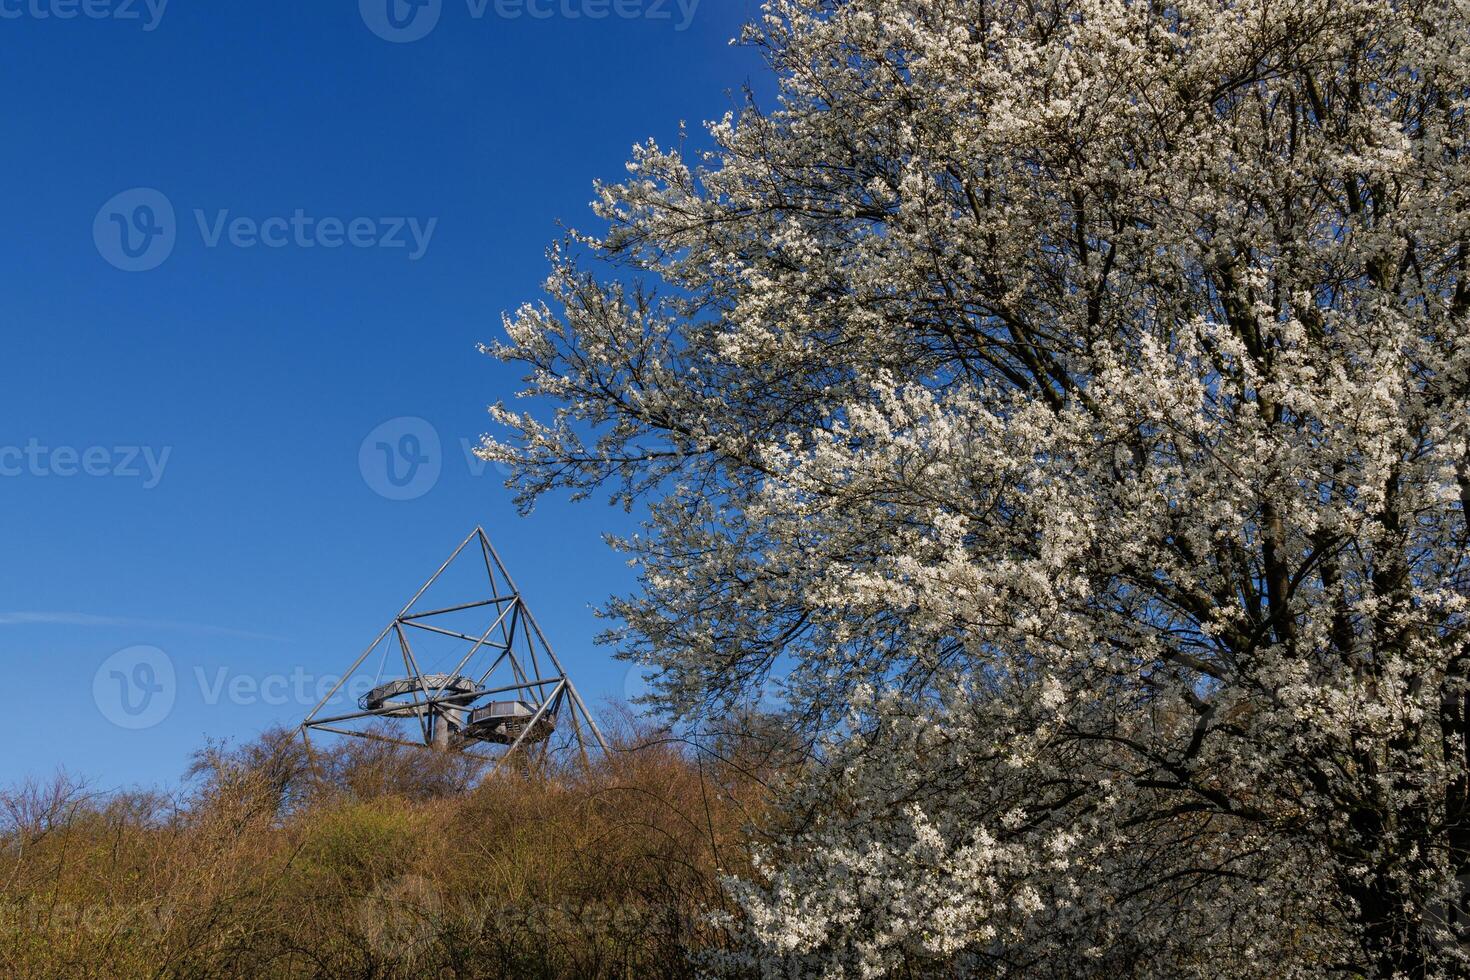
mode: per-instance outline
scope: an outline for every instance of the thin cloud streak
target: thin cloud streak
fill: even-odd
[[[192,622],[108,616],[77,612],[52,612],[13,611],[0,613],[0,626],[38,625],[159,629],[280,642],[289,642],[286,638],[276,635]]]

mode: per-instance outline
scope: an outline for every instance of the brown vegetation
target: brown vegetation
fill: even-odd
[[[182,799],[136,792],[94,795],[66,776],[0,795],[0,974],[15,977],[282,977],[286,976],[669,977],[689,975],[694,952],[722,945],[723,938],[702,913],[723,904],[717,876],[744,868],[746,835],[764,800],[765,761],[718,759],[629,724],[607,757],[489,775],[463,756],[357,741],[308,756],[295,733],[276,731],[244,747],[211,746],[196,756],[189,793]]]

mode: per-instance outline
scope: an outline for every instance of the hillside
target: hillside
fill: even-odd
[[[181,800],[150,792],[95,793],[65,775],[5,792],[0,971],[11,977],[362,976],[670,977],[688,975],[692,953],[721,946],[723,937],[699,912],[721,907],[717,873],[745,865],[745,827],[760,814],[763,773],[751,760],[719,759],[627,724],[609,756],[487,775],[467,757],[361,741],[309,757],[293,732],[276,731],[240,748],[213,744],[197,754],[189,773],[191,789]]]

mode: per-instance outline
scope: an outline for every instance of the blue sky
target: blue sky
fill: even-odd
[[[631,144],[651,136],[664,142],[733,106],[732,91],[763,74],[756,53],[727,43],[756,8],[744,0],[400,0],[334,0],[240,4],[183,0],[0,0],[0,81],[7,96],[0,159],[7,233],[0,237],[0,364],[0,657],[8,678],[5,723],[14,750],[0,758],[0,784],[64,767],[104,788],[174,782],[206,736],[245,738],[273,723],[296,723],[310,705],[258,689],[269,677],[326,675],[343,669],[474,524],[484,524],[579,687],[594,706],[629,690],[625,667],[596,645],[592,606],[632,585],[631,573],[600,537],[628,520],[602,501],[546,500],[529,519],[517,516],[499,476],[464,453],[489,426],[484,406],[515,391],[517,373],[476,353],[475,343],[500,337],[500,313],[538,295],[558,221],[590,228],[591,180],[620,177]],[[137,646],[159,650],[176,673],[171,709],[148,728],[114,724],[105,661]]]

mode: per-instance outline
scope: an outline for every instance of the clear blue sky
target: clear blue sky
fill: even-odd
[[[756,11],[749,0],[684,0],[446,0],[421,8],[390,0],[234,3],[143,0],[0,0],[0,89],[6,93],[0,163],[7,234],[0,236],[4,384],[0,388],[0,649],[7,683],[0,784],[64,767],[104,788],[173,782],[206,735],[245,738],[274,723],[296,724],[309,705],[208,695],[221,678],[331,673],[345,667],[470,527],[483,523],[590,703],[624,695],[626,669],[594,644],[593,604],[632,585],[631,572],[599,537],[627,520],[603,501],[548,501],[522,520],[492,467],[475,476],[461,446],[489,427],[484,406],[516,389],[516,373],[477,354],[474,344],[500,337],[500,313],[538,295],[558,221],[590,228],[591,180],[620,177],[631,144],[651,136],[665,142],[733,105],[732,90],[762,74],[757,54],[726,43]],[[177,673],[173,708],[151,728],[114,725],[93,689],[100,666],[119,651],[141,645],[162,650]],[[415,455],[413,423],[396,423],[359,459],[365,438],[382,422],[406,417],[426,419],[441,440],[440,476],[395,489],[373,458],[379,440]]]

